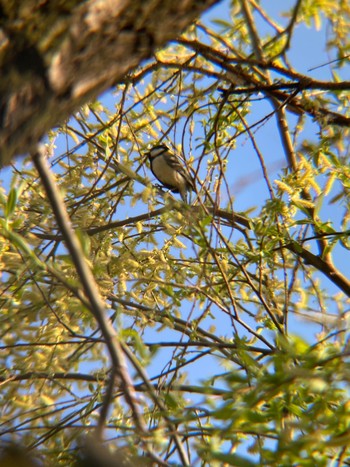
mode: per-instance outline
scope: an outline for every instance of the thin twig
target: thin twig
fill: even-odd
[[[263,51],[261,47],[259,36],[257,29],[256,30],[254,19],[251,11],[250,6],[246,0],[241,0],[241,5],[242,9],[248,28],[253,47],[254,53],[257,59],[263,61]]]

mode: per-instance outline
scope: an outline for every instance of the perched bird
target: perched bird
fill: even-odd
[[[160,183],[174,193],[179,193],[184,202],[188,202],[186,195],[188,191],[195,190],[194,181],[187,170],[183,162],[164,145],[156,145],[147,154],[150,161],[150,165],[153,175],[157,178]]]

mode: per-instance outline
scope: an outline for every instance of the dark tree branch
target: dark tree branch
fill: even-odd
[[[297,73],[277,65],[272,62],[267,62],[250,59],[238,59],[234,56],[231,57],[226,54],[196,40],[181,39],[177,42],[188,47],[200,54],[208,60],[227,71],[227,81],[229,81],[229,76],[233,76],[247,85],[237,88],[236,82],[225,91],[227,94],[245,94],[261,92],[265,92],[267,96],[277,100],[287,107],[288,110],[300,115],[305,114],[329,124],[348,127],[350,126],[350,118],[346,116],[332,111],[325,107],[321,107],[314,104],[312,100],[304,96],[302,100],[295,95],[303,90],[314,89],[334,91],[349,90],[350,86],[350,82],[346,81],[338,83],[326,82],[314,80],[308,76]],[[264,69],[271,69],[289,77],[294,80],[291,86],[295,93],[289,94],[279,89],[288,88],[288,83],[266,83],[257,78],[256,74],[251,72],[252,67]],[[237,64],[247,65],[250,67],[248,72]]]
[[[315,255],[301,246],[298,242],[295,242],[284,245],[284,248],[286,248],[298,256],[304,259],[305,263],[312,265],[316,269],[323,273],[326,277],[336,285],[350,298],[350,281],[335,268],[331,262],[323,260],[320,256]]]

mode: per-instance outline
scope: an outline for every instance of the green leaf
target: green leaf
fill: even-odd
[[[9,193],[7,200],[7,201],[4,212],[5,216],[5,218],[9,218],[13,214],[17,203],[18,197],[18,192],[16,188],[12,188]]]

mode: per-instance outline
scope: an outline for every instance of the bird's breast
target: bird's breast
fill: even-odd
[[[162,183],[170,188],[177,188],[183,185],[185,181],[184,177],[177,171],[166,163],[162,157],[156,157],[152,163],[152,170],[154,174],[158,179]]]

